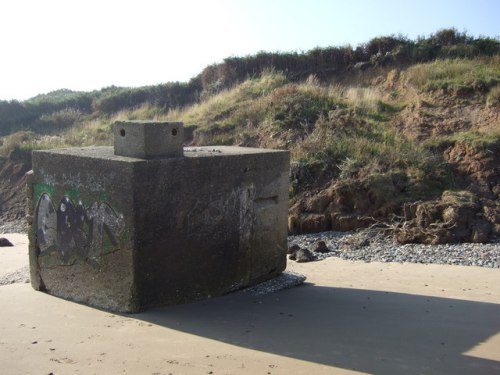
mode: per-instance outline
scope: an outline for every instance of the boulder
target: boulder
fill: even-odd
[[[325,242],[321,240],[316,243],[316,246],[314,250],[313,251],[317,253],[326,253],[330,252],[330,250],[327,246]]]
[[[15,246],[7,239],[2,237],[1,239],[0,237],[0,247],[10,247]]]

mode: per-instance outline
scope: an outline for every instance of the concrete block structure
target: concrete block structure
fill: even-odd
[[[117,155],[149,159],[153,158],[172,157],[183,156],[183,128],[182,123],[178,122],[128,121],[121,121],[114,124],[114,153]]]
[[[282,272],[286,265],[289,153],[284,151],[222,146],[184,148],[180,154],[176,136],[182,133],[182,124],[118,123],[115,127],[115,147],[73,148],[33,152],[33,169],[28,178],[30,258],[31,283],[34,288],[57,296],[110,310],[124,312],[138,312],[153,306],[182,303],[224,294],[274,277]],[[156,144],[154,153],[148,153],[148,138],[162,133],[171,139]],[[146,143],[130,145],[134,156],[124,156],[128,151],[123,139],[132,134],[128,139]]]

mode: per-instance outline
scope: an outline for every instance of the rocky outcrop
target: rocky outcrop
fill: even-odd
[[[439,198],[427,201],[412,201],[405,194],[411,187],[404,177],[397,175],[374,175],[363,180],[335,180],[327,187],[313,194],[312,189],[301,196],[289,211],[288,226],[290,234],[318,232],[329,230],[348,231],[368,227],[376,223],[385,223],[386,227],[393,228],[396,239],[402,243],[414,243],[436,244],[452,242],[466,242],[487,243],[494,236],[500,236],[500,144],[489,147],[475,147],[465,142],[455,142],[442,151],[443,159],[453,180],[454,189],[445,191]]]
[[[318,232],[327,230],[348,231],[366,227],[392,214],[400,213],[401,207],[396,201],[396,197],[402,188],[394,183],[391,176],[377,176],[369,180],[361,181],[336,181],[327,188],[314,195],[306,195],[291,207],[288,221],[290,233],[301,233]]]
[[[480,200],[472,193],[468,191],[453,192],[445,191],[440,199],[418,204],[416,208],[414,217],[406,221],[395,229],[395,236],[399,243],[414,243],[435,244],[465,242],[469,242],[484,243],[489,242],[490,236],[494,231],[494,228],[484,215],[484,207],[480,205]]]

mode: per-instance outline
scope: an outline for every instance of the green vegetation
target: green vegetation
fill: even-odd
[[[454,69],[460,75],[469,68],[476,72],[475,67],[468,66],[464,59],[496,56],[484,63],[485,71],[472,73],[478,75],[465,79],[467,84],[473,82],[476,86],[488,89],[499,83],[498,74],[500,40],[485,37],[473,38],[454,29],[443,29],[427,37],[413,41],[401,36],[390,36],[378,37],[355,48],[350,46],[319,48],[303,53],[271,53],[263,52],[252,56],[227,58],[221,63],[206,67],[200,74],[186,83],[174,82],[138,88],[108,87],[94,92],[75,92],[64,89],[37,96],[26,101],[0,101],[0,136],[23,130],[31,130],[40,134],[57,133],[78,123],[81,118],[77,115],[97,117],[112,116],[123,110],[127,111],[141,107],[149,107],[154,115],[163,114],[171,110],[202,102],[212,96],[271,70],[280,71],[289,82],[302,82],[312,75],[323,84],[342,80],[344,76],[352,76],[368,68],[387,67],[405,68],[417,63],[431,62],[437,59],[461,59],[460,62],[445,62],[443,67],[436,66],[428,68],[425,64],[411,73],[417,86],[431,88],[464,83],[446,76]],[[430,70],[436,74],[429,83],[426,71]],[[256,91],[248,95],[261,95],[255,86]],[[499,99],[497,94],[492,97],[492,103]],[[52,113],[60,112],[53,118]]]
[[[195,145],[222,144],[290,149],[294,164],[309,181],[292,181],[291,194],[296,195],[324,182],[338,179],[358,181],[383,188],[399,189],[395,201],[402,202],[440,196],[442,192],[454,188],[448,165],[442,158],[442,150],[460,141],[482,150],[500,146],[500,128],[494,121],[486,130],[471,129],[469,125],[417,139],[405,131],[405,123],[427,124],[440,118],[434,103],[436,89],[477,97],[484,110],[496,110],[500,102],[500,43],[497,39],[481,38],[475,39],[453,29],[444,29],[429,37],[412,41],[400,36],[380,37],[358,47],[335,47],[313,50],[306,53],[264,53],[240,58],[232,57],[219,64],[208,67],[188,83],[170,83],[134,89],[111,87],[89,93],[61,90],[36,97],[24,102],[0,101],[0,154],[27,153],[34,149],[74,146],[107,145],[112,143],[111,124],[118,120],[150,119],[183,121],[190,135],[187,142]]]
[[[500,83],[500,54],[492,57],[487,57],[475,59],[458,59],[438,60],[431,62],[412,66],[407,70],[407,74],[409,82],[418,88],[425,91],[430,91],[438,89],[457,89],[462,88],[484,92],[496,86]],[[497,97],[499,94],[493,94]]]
[[[444,149],[456,143],[464,143],[469,145],[477,151],[481,151],[496,148],[500,148],[500,126],[497,126],[491,129],[479,130],[472,130],[460,132],[445,136],[440,136],[431,138],[423,142],[423,146],[429,149]]]

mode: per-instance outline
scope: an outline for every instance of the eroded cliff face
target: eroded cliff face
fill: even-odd
[[[447,169],[456,188],[445,191],[435,199],[414,201],[403,199],[415,186],[396,175],[376,179],[348,180],[335,180],[324,188],[305,192],[289,210],[289,233],[318,232],[328,230],[353,230],[383,223],[388,227],[393,228],[397,240],[403,243],[412,242],[433,244],[451,242],[488,242],[494,236],[500,235],[500,145],[479,150],[466,142],[456,142],[441,152],[443,162],[447,163]]]
[[[20,224],[24,223],[25,219],[26,202],[26,172],[31,169],[31,158],[29,154],[21,153],[14,151],[6,158],[0,158],[0,224],[16,222]]]
[[[384,89],[405,92],[408,105],[390,120],[404,137],[418,143],[441,140],[429,146],[446,175],[447,185],[436,189],[434,195],[418,196],[422,186],[396,172],[392,174],[353,177],[346,179],[324,179],[320,172],[317,176],[302,176],[300,169],[292,172],[292,177],[310,185],[298,194],[289,211],[289,232],[294,234],[330,230],[353,230],[374,225],[389,229],[398,241],[403,243],[412,242],[431,244],[453,242],[488,242],[495,236],[500,236],[500,142],[491,142],[486,146],[476,139],[453,137],[463,132],[485,136],[497,134],[500,127],[500,107],[481,101],[481,91],[438,91],[430,93],[420,93],[410,90],[396,74],[388,74],[386,80],[378,82]]]

